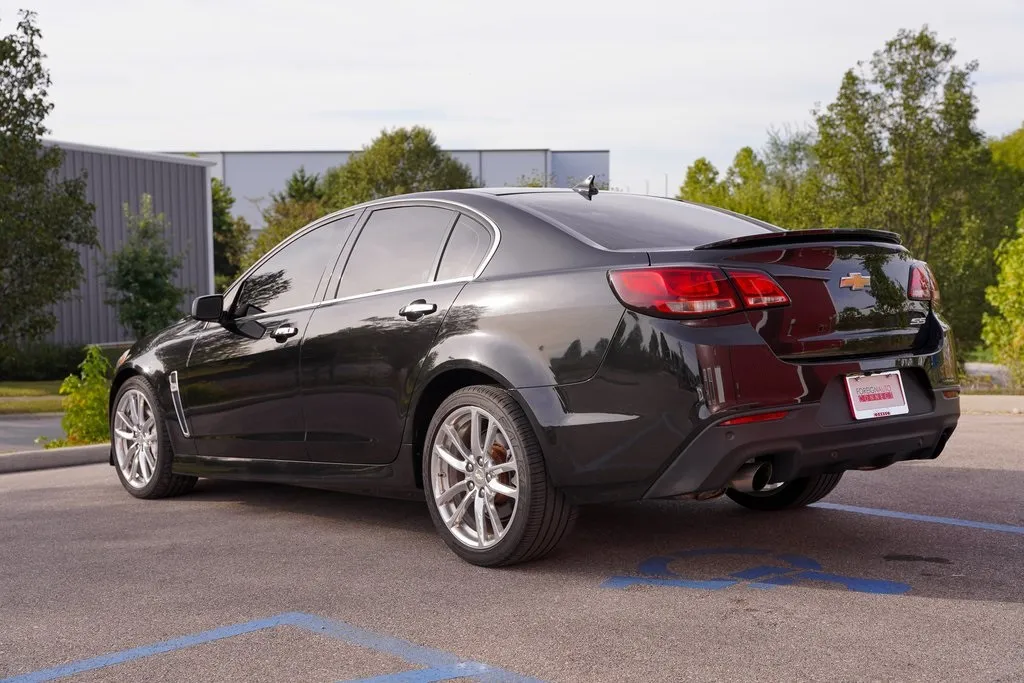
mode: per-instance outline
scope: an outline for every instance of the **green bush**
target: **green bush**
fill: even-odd
[[[998,267],[997,284],[986,289],[986,300],[998,311],[997,315],[984,314],[983,337],[992,350],[996,360],[1008,366],[1014,381],[1019,386],[1024,386],[1024,212],[1021,213],[1017,238],[1004,241],[996,251],[995,259]]]
[[[66,377],[60,388],[59,392],[64,398],[62,402],[64,410],[62,421],[62,427],[66,435],[64,439],[48,441],[43,445],[47,448],[82,445],[105,442],[110,440],[108,409],[111,366],[103,352],[98,346],[88,346],[85,359],[80,363],[81,375],[72,374]]]
[[[82,360],[84,347],[80,345],[62,345],[46,343],[34,343],[36,344],[15,347],[7,346],[0,347],[0,381],[38,381],[62,379],[68,375],[75,372]]]
[[[61,380],[78,370],[86,350],[85,346],[80,344],[63,345],[48,343],[36,343],[31,345],[15,347],[0,346],[0,381],[34,381]],[[122,352],[131,346],[132,342],[120,342],[101,345],[101,351],[112,366]]]

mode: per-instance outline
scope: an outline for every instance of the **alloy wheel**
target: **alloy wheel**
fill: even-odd
[[[131,389],[122,395],[115,410],[113,427],[115,456],[122,476],[129,486],[140,489],[148,485],[154,476],[157,465],[157,453],[158,437],[154,412],[145,395],[137,389]]]
[[[518,509],[519,491],[516,454],[506,433],[496,418],[484,409],[474,406],[465,406],[456,409],[445,418],[434,439],[429,459],[431,488],[436,507],[444,524],[461,544],[474,549],[485,549],[494,546],[506,535]]]

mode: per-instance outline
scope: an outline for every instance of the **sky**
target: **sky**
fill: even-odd
[[[48,122],[52,138],[79,143],[158,151],[275,150],[358,150],[384,128],[419,124],[433,129],[442,148],[610,149],[612,186],[636,192],[675,193],[691,161],[703,155],[723,169],[741,146],[762,147],[770,127],[808,124],[814,104],[831,102],[845,70],[868,58],[901,28],[917,29],[926,24],[944,40],[955,39],[959,61],[979,60],[976,82],[980,129],[991,135],[1003,135],[1024,122],[1024,0],[860,0],[851,3],[822,0],[663,0],[659,2],[435,0],[413,2],[321,0],[0,0],[0,33],[13,32],[21,7],[37,12],[55,108]]]

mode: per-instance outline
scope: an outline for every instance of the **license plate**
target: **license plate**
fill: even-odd
[[[896,371],[866,375],[850,375],[845,378],[851,407],[854,418],[858,420],[905,414],[909,412],[901,374]]]

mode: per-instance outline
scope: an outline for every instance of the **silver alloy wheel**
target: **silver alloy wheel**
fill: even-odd
[[[433,440],[429,463],[433,497],[441,519],[458,541],[469,548],[484,549],[494,546],[505,536],[517,512],[519,494],[516,455],[506,434],[496,418],[485,410],[474,405],[455,409],[444,419]]]
[[[114,448],[118,466],[126,482],[132,487],[138,489],[144,488],[152,479],[156,469],[158,438],[154,413],[145,395],[137,389],[130,389],[121,396],[114,413]]]

